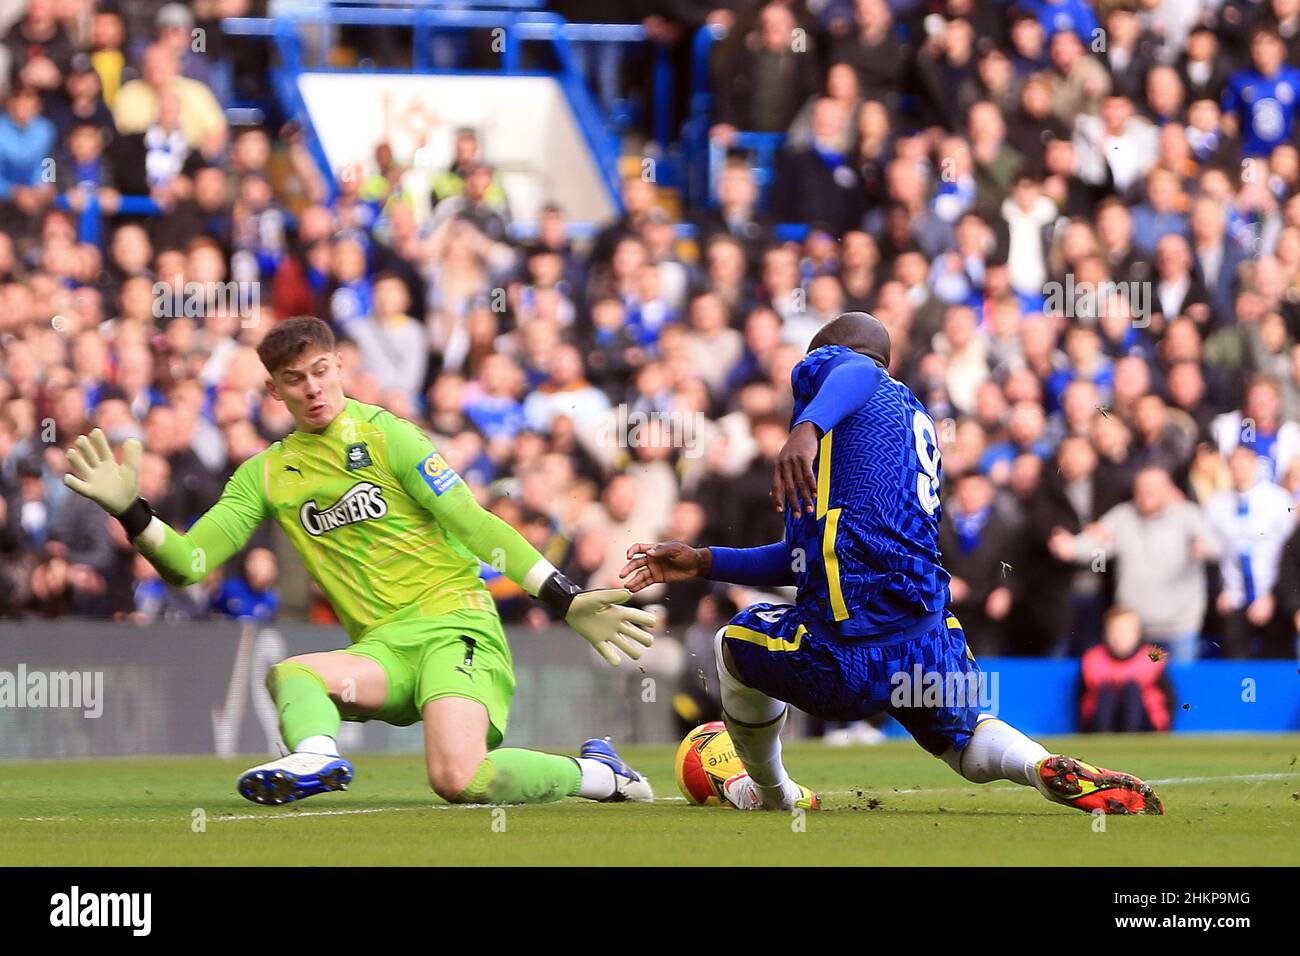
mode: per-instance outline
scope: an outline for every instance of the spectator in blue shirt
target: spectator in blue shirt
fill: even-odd
[[[1047,69],[1049,65],[1045,32],[1042,24],[1033,13],[1016,5],[1008,15],[1013,67],[1017,77],[1022,80],[1033,74]]]
[[[93,196],[99,199],[101,208],[111,213],[116,210],[120,199],[114,174],[114,166],[104,152],[104,134],[101,128],[90,122],[80,121],[73,127],[64,144],[62,161],[57,166],[58,185],[67,195],[67,201],[73,210],[82,211]]]
[[[1300,92],[1300,70],[1285,63],[1286,47],[1275,26],[1265,24],[1256,29],[1251,38],[1251,55],[1253,68],[1240,70],[1231,77],[1224,95],[1224,124],[1230,132],[1240,131],[1244,156],[1267,156],[1277,146],[1290,138],[1296,111],[1296,99]]]
[[[1132,209],[1133,232],[1134,242],[1147,255],[1154,254],[1159,239],[1166,235],[1173,234],[1185,237],[1190,237],[1190,225],[1187,215],[1181,211],[1183,198],[1181,182],[1177,174],[1164,167],[1155,167],[1147,176],[1147,200]]]
[[[266,548],[254,548],[249,551],[244,563],[244,576],[227,578],[212,597],[211,607],[214,612],[243,621],[267,622],[275,619],[278,612],[279,598],[277,589],[278,565],[274,553]]]
[[[1009,479],[1013,460],[1023,454],[1029,454],[1045,460],[1051,456],[1052,448],[1046,432],[1047,421],[1042,406],[1033,401],[1020,401],[1013,405],[1009,414],[1005,440],[990,444],[979,461],[978,470],[1000,486],[1006,484]]]
[[[1035,0],[1027,6],[1037,17],[1048,39],[1057,33],[1066,30],[1075,32],[1087,47],[1097,35],[1099,25],[1091,4],[1083,0]]]
[[[485,357],[480,371],[481,393],[466,404],[465,409],[467,415],[489,442],[498,438],[513,439],[525,424],[523,409],[518,397],[525,383],[521,371],[512,359],[503,355],[496,354]]]
[[[374,309],[372,285],[368,275],[367,255],[363,243],[351,232],[334,237],[331,248],[331,274],[334,286],[329,300],[332,319],[339,327],[343,327],[353,320],[361,318],[372,313]]]
[[[31,221],[54,197],[54,153],[56,137],[54,124],[40,114],[40,99],[38,91],[33,87],[19,85],[13,90],[0,121],[0,225],[5,231],[24,232]]]
[[[1050,374],[1045,384],[1050,412],[1060,408],[1061,398],[1066,388],[1074,381],[1086,381],[1096,385],[1104,399],[1108,399],[1114,376],[1113,362],[1102,350],[1103,340],[1095,327],[1078,324],[1068,327],[1065,338],[1065,349],[1069,363]]]

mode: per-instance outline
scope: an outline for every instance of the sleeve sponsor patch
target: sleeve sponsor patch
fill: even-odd
[[[437,453],[433,453],[424,459],[419,466],[423,478],[426,484],[439,496],[447,490],[461,481],[460,476],[452,469],[441,455]]]

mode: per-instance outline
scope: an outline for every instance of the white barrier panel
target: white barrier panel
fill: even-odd
[[[373,172],[375,147],[387,141],[399,163],[409,164],[431,176],[450,165],[456,129],[467,127],[478,131],[486,159],[496,166],[516,220],[535,221],[542,203],[558,201],[569,220],[603,222],[614,216],[615,202],[560,85],[550,77],[329,73],[302,73],[298,86],[330,166],[335,172],[355,161]]]

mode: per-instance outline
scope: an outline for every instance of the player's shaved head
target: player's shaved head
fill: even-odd
[[[847,347],[871,358],[883,366],[888,367],[891,355],[891,343],[889,334],[884,324],[867,312],[854,311],[841,314],[821,328],[816,334],[809,345],[809,352],[827,345],[839,345]]]

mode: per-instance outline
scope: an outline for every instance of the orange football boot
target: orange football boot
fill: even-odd
[[[1164,814],[1163,804],[1153,788],[1134,775],[1096,767],[1077,759],[1060,755],[1050,755],[1037,764],[1037,787],[1049,800],[1087,812],[1099,810],[1106,814]]]

